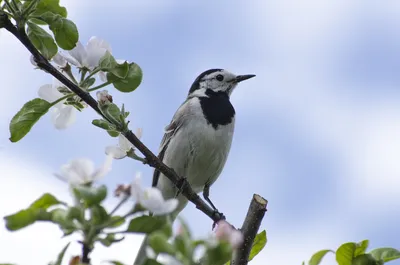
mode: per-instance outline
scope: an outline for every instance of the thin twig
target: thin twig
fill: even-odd
[[[247,265],[250,253],[253,243],[258,231],[265,213],[267,209],[266,209],[268,201],[257,194],[254,194],[251,202],[249,207],[247,215],[241,229],[240,229],[244,237],[244,241],[241,247],[234,251],[231,261],[231,265]]]
[[[105,119],[110,122],[108,118],[103,115],[98,106],[97,102],[88,92],[83,90],[71,81],[61,73],[43,56],[40,53],[33,45],[26,34],[24,29],[18,30],[6,16],[0,16],[0,24],[17,38],[30,52],[33,55],[38,67],[46,71],[65,85]],[[121,133],[145,156],[147,164],[148,164],[161,172],[173,183],[177,185],[181,177],[177,175],[175,171],[167,166],[138,139],[132,131],[128,130]],[[194,192],[190,185],[184,185],[182,193],[188,200],[195,204],[197,208],[209,217],[215,222],[217,222],[223,218],[220,214],[216,213],[211,207]]]
[[[82,255],[81,259],[82,263],[86,264],[90,264],[90,260],[89,255],[92,250],[86,243],[82,242]]]

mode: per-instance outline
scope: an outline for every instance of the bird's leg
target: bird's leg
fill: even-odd
[[[177,189],[178,189],[175,195],[175,198],[179,196],[182,192],[185,187],[189,184],[186,177],[181,177],[178,181],[176,185]]]
[[[203,191],[203,195],[204,199],[208,202],[213,209],[214,211],[214,215],[219,215],[221,221],[226,219],[223,213],[219,212],[212,202],[211,201],[209,197],[210,189],[210,185],[205,184]],[[214,221],[213,228],[213,230],[216,224]]]
[[[206,184],[204,187],[203,191],[203,195],[204,199],[208,202],[213,209],[214,211],[218,212],[217,208],[214,205],[209,198],[210,186]]]

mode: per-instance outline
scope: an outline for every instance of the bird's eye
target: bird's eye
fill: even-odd
[[[223,81],[224,78],[223,75],[220,74],[216,76],[216,79],[219,81]]]

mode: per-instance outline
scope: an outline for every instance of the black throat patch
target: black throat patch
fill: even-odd
[[[210,97],[199,97],[200,103],[205,117],[208,123],[212,125],[216,130],[219,125],[226,125],[232,122],[233,117],[235,116],[235,112],[234,108],[231,103],[227,94],[227,93],[219,91],[220,92],[215,92],[207,88],[205,94]]]

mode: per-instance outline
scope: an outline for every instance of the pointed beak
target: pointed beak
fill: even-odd
[[[251,74],[247,74],[249,75],[240,75],[236,76],[235,81],[237,83],[238,83],[245,80],[255,77],[257,75]]]

